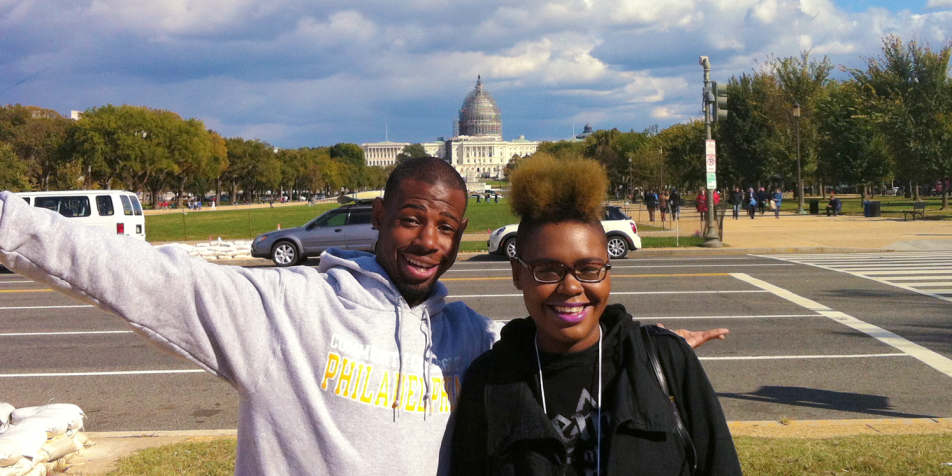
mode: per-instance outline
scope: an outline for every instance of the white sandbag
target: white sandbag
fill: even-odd
[[[8,403],[4,402],[0,402],[0,425],[10,423],[11,415],[15,408],[14,406]]]
[[[43,464],[35,464],[33,468],[24,475],[22,476],[47,476],[47,467]]]
[[[81,429],[83,425],[82,421],[86,414],[75,404],[52,403],[43,406],[25,407],[14,410],[11,415],[11,422],[14,426],[19,424],[25,419],[40,415],[51,416],[62,418],[67,422],[68,429]]]
[[[22,455],[19,444],[11,441],[0,440],[0,468],[2,468],[14,465],[20,460],[22,459]]]
[[[43,430],[47,438],[54,438],[65,434],[68,428],[68,423],[62,418],[50,416],[44,416],[39,414],[23,420],[13,428],[39,428]]]
[[[58,436],[47,441],[39,451],[38,455],[34,462],[50,462],[55,461],[68,455],[76,452],[83,448],[83,444],[68,436]]]
[[[15,425],[0,436],[0,453],[7,453],[12,454],[18,451],[23,457],[35,459],[40,449],[47,442],[47,435],[42,426]]]
[[[0,467],[0,476],[25,476],[32,470],[34,465],[27,458],[20,458],[16,463],[10,466]]]

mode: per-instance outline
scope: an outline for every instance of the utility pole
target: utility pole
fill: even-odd
[[[705,241],[700,246],[716,248],[723,246],[716,228],[716,212],[714,202],[714,191],[717,187],[716,178],[716,155],[714,151],[711,128],[712,116],[712,104],[716,104],[717,98],[710,79],[710,62],[708,56],[700,56],[699,63],[703,68],[704,74],[703,107],[705,119],[706,145],[705,165],[707,170],[707,181],[706,200],[707,204],[706,221],[706,229],[703,237]],[[713,157],[714,163],[710,162]]]

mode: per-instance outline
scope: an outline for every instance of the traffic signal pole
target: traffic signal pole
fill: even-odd
[[[714,175],[714,181],[708,180],[706,195],[707,208],[706,217],[706,230],[703,236],[704,242],[699,246],[715,248],[722,247],[723,243],[719,239],[716,222],[716,212],[714,202],[714,189],[716,189],[716,175]],[[705,120],[706,144],[710,144],[712,139],[711,125],[712,119],[712,104],[716,102],[716,93],[712,92],[713,88],[710,78],[710,62],[708,56],[700,56],[699,63],[703,68],[704,74],[703,107]],[[705,165],[707,171],[707,158],[705,155]],[[715,171],[711,171],[707,174],[715,174]]]

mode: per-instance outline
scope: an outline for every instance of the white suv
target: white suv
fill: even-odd
[[[639,250],[642,246],[641,239],[638,234],[635,222],[629,217],[617,206],[606,206],[603,219],[601,223],[606,233],[608,240],[608,254],[611,259],[623,258],[631,250]],[[488,243],[488,252],[514,258],[516,249],[516,234],[519,224],[510,224],[497,229],[491,233]]]

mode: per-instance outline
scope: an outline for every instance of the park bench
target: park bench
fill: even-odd
[[[912,210],[903,210],[904,217],[904,221],[908,219],[909,215],[911,215],[914,221],[917,215],[924,219],[924,214],[926,206],[926,202],[914,202]]]

